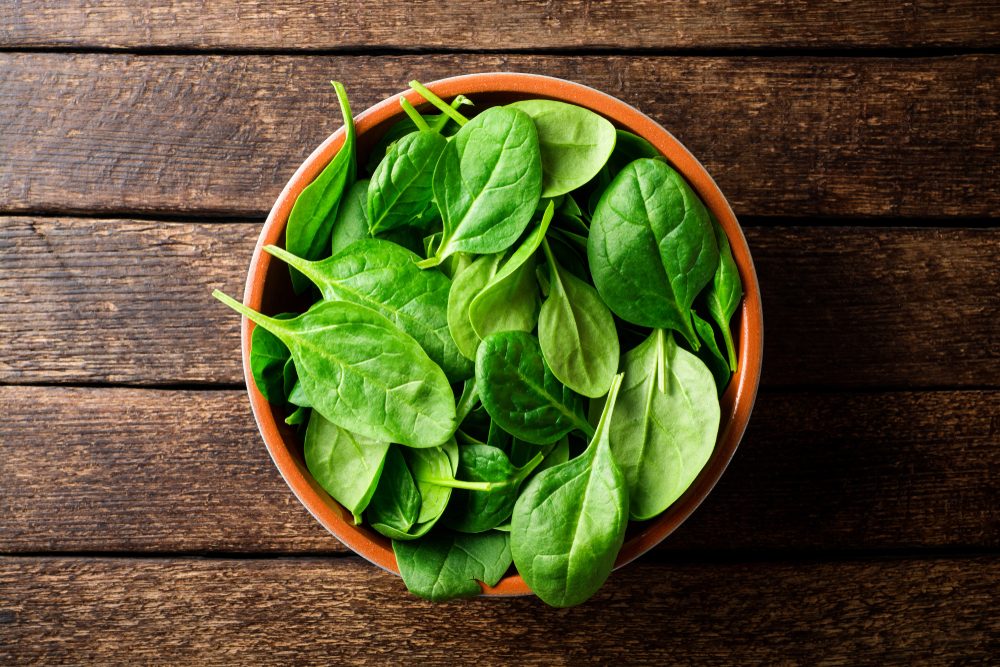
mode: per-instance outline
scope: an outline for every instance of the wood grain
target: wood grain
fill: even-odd
[[[257,433],[243,392],[25,387],[0,387],[0,476],[0,553],[63,551],[110,552],[332,552],[344,550],[299,505],[274,468]],[[781,552],[1000,546],[1000,515],[994,471],[1000,468],[1000,392],[933,392],[842,395],[819,393],[766,393],[759,397],[747,435],[729,471],[701,508],[663,547],[675,551],[765,550]]]
[[[549,609],[534,598],[480,599],[433,604],[410,597],[400,580],[356,559],[230,560],[0,559],[0,619],[3,629],[0,656],[6,662],[130,664],[151,662],[177,664],[383,664],[401,659],[417,664],[731,664],[737,655],[739,664],[988,664],[994,656],[1000,624],[994,608],[1000,564],[997,559],[793,564],[760,563],[634,565],[612,576],[601,591],[584,606],[566,610]]]
[[[679,48],[816,47],[994,46],[1000,43],[1000,26],[994,4],[981,0],[900,2],[856,1],[851,3],[798,0],[774,4],[742,0],[666,3],[643,0],[624,0],[612,3],[577,0],[564,2],[455,0],[446,6],[424,0],[403,3],[381,0],[362,3],[324,0],[295,1],[223,0],[208,3],[191,0],[174,0],[168,9],[135,0],[106,0],[97,4],[84,0],[15,0],[0,7],[0,45],[135,48],[155,47],[300,50],[312,49],[361,50],[374,48],[419,49]]]
[[[151,384],[242,382],[237,318],[209,296],[214,287],[240,296],[258,224],[208,224],[92,219],[0,217],[0,339],[0,382],[101,382]],[[1000,375],[1000,301],[996,268],[1000,260],[1000,229],[899,229],[844,227],[755,227],[746,230],[759,274],[765,312],[765,386],[901,387],[997,386]]]
[[[340,124],[328,80],[343,79],[358,111],[400,90],[413,77],[428,80],[466,72],[506,70],[542,73],[576,80],[608,92],[640,108],[673,132],[705,164],[740,215],[824,217],[994,217],[1000,215],[1000,93],[1000,55],[901,59],[608,56],[458,55],[354,57],[145,56],[96,54],[0,53],[0,188],[0,211],[193,213],[219,215],[262,215],[303,158]]]

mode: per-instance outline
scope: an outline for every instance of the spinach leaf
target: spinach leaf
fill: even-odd
[[[389,448],[389,442],[379,442],[350,432],[335,425],[314,410],[310,416],[304,440],[303,451],[306,465],[310,473],[321,487],[334,499],[354,515],[356,524],[360,522],[360,516],[374,494]]]
[[[608,120],[585,108],[553,100],[532,99],[513,103],[507,106],[527,113],[535,123],[541,153],[543,184],[541,196],[547,198],[555,197],[577,189],[592,179],[608,160],[615,146],[616,138],[615,128]]]
[[[545,235],[554,214],[554,208],[551,201],[544,213],[539,225],[521,244],[470,304],[469,318],[476,335],[481,339],[492,333],[503,331],[533,331],[538,320],[539,301],[535,270],[534,256]]]
[[[743,295],[742,285],[737,266],[734,260],[728,238],[719,224],[713,220],[713,225],[719,250],[719,263],[711,283],[705,290],[705,298],[709,312],[719,327],[727,350],[729,367],[734,373],[737,369],[737,357],[730,325],[731,319],[736,310]]]
[[[289,353],[289,356],[283,368],[283,382],[284,394],[287,398],[290,395],[298,381],[297,374],[295,369],[294,362]],[[279,316],[278,319],[284,319]],[[257,327],[253,330],[256,332]]]
[[[344,119],[346,135],[343,145],[337,154],[316,178],[298,195],[289,216],[286,228],[286,248],[290,253],[309,260],[317,260],[327,256],[331,247],[332,232],[339,204],[345,191],[354,182],[356,175],[355,142],[355,129],[348,99],[343,85],[338,82],[333,82]],[[293,287],[298,294],[304,291],[309,287],[309,281],[295,270],[290,269]]]
[[[707,462],[715,446],[720,417],[720,409],[715,382],[708,368],[692,354],[680,348],[669,333],[657,329],[647,340],[625,355],[623,364],[625,377],[615,410],[610,422],[609,438],[612,451],[628,482],[630,517],[636,520],[644,520],[659,514],[672,504],[690,485]]]
[[[589,193],[588,202],[588,210],[593,214],[601,196],[614,177],[632,161],[642,158],[656,159],[665,162],[667,161],[654,146],[645,139],[625,130],[618,129],[616,133],[616,141],[615,148],[606,164],[595,178],[582,189]]]
[[[459,467],[457,476],[463,480],[491,483],[490,490],[456,490],[451,504],[443,520],[446,526],[460,532],[479,533],[491,530],[509,518],[522,483],[542,461],[543,455],[539,452],[521,468],[514,467],[501,449],[487,445],[470,445],[459,448]]]
[[[497,584],[511,565],[509,538],[505,533],[458,534],[447,532],[428,536],[417,542],[393,541],[393,548],[402,578],[409,591],[419,597],[433,601],[442,601],[456,598],[476,596],[482,592],[478,580],[491,586]]]
[[[493,420],[507,432],[515,437],[537,444],[547,444],[555,441],[576,428],[591,436],[594,431],[583,415],[581,398],[559,382],[545,363],[536,337],[524,332],[500,332],[489,336],[483,340],[477,355],[476,378],[482,404]]]
[[[356,242],[340,254],[319,262],[310,262],[294,256],[275,246],[265,246],[266,251],[295,267],[316,284],[325,299],[349,301],[372,309],[386,317],[420,344],[434,362],[440,366],[452,381],[462,381],[473,374],[472,364],[458,349],[448,329],[447,309],[450,281],[438,271],[422,271],[415,265],[419,257],[392,242],[376,239],[364,239]]]
[[[261,314],[216,290],[214,296],[250,320],[272,332],[288,346],[307,397],[317,411],[340,427],[376,440],[395,442],[414,447],[432,447],[444,443],[456,429],[455,399],[445,375],[412,338],[400,331],[387,319],[373,310],[353,303],[340,301],[317,303],[304,314],[289,320],[278,320]]]
[[[288,402],[299,407],[304,407],[309,408],[313,407],[305,393],[302,383],[301,384],[297,379],[287,397]]]
[[[479,257],[465,269],[458,272],[453,280],[448,297],[447,314],[448,327],[453,340],[462,354],[469,359],[475,359],[480,340],[472,324],[470,313],[471,303],[496,274],[502,259],[500,254]]]
[[[359,180],[352,185],[339,206],[331,237],[331,254],[336,255],[357,241],[368,237],[368,226],[366,210],[369,180]]]
[[[575,392],[591,398],[606,395],[617,370],[619,361],[619,342],[612,314],[593,287],[560,267],[547,242],[543,240],[543,247],[550,269],[550,286],[548,296],[542,305],[538,323],[538,337],[543,357],[557,379]]]
[[[704,344],[696,353],[697,357],[708,367],[712,374],[716,384],[718,394],[721,396],[728,384],[731,377],[730,368],[718,345],[712,325],[693,311],[692,316],[693,323],[699,338]]]
[[[606,304],[623,320],[644,326],[673,329],[682,333],[694,350],[700,347],[689,315],[695,297],[714,275],[719,258],[717,245],[708,211],[696,194],[680,175],[661,160],[639,159],[629,164],[610,184],[601,199],[593,218],[588,245],[588,258],[595,285]]]
[[[379,139],[372,148],[366,164],[367,173],[372,174],[376,170],[378,165],[385,157],[392,145],[403,137],[418,130],[413,120],[408,117],[404,117],[391,126]],[[451,136],[461,127],[455,123],[449,123],[449,117],[444,114],[422,114],[423,119],[432,129],[446,137]],[[471,105],[472,101],[463,95],[459,95],[451,103],[452,109],[457,109],[463,105]]]
[[[406,537],[411,528],[416,524],[420,514],[421,498],[418,488],[399,448],[391,445],[386,454],[382,472],[367,508],[366,516],[373,529],[386,536],[394,539],[398,536]]]
[[[282,404],[286,401],[285,378],[285,368],[290,358],[290,353],[282,341],[262,327],[255,327],[251,335],[251,348],[250,361],[251,373],[257,388],[267,401],[278,404]],[[288,319],[294,317],[295,313],[283,313],[275,316],[276,319]]]
[[[525,113],[510,108],[492,107],[466,123],[445,147],[435,170],[433,180],[433,192],[443,220],[443,237],[434,257],[421,263],[421,267],[433,266],[456,251],[489,254],[504,251],[514,243],[530,222],[541,193],[541,162],[535,125]]]
[[[367,194],[367,215],[370,233],[374,236],[378,233],[405,226],[422,227],[437,218],[438,213],[433,201],[432,178],[438,160],[449,140],[434,131],[420,131],[405,136],[394,144],[373,175]]]
[[[544,471],[532,479],[515,505],[511,522],[511,549],[514,563],[529,587],[548,605],[566,607],[582,603],[598,590],[610,573],[623,542],[628,519],[629,496],[624,476],[609,447],[609,427],[622,378],[619,374],[612,384],[603,415],[587,449],[578,457]]]
[[[435,483],[435,480],[453,478],[454,471],[448,449],[454,449],[457,459],[458,447],[442,447],[419,449],[408,448],[403,454],[418,489],[421,499],[420,511],[416,523],[407,531],[389,536],[395,539],[415,539],[423,536],[435,525],[444,512],[452,495],[452,488]]]

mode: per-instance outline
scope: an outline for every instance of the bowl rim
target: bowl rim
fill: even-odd
[[[615,569],[624,566],[651,549],[679,527],[708,496],[732,459],[748,424],[758,390],[763,352],[763,319],[758,280],[747,242],[729,203],[705,168],[669,131],[637,109],[608,94],[585,85],[545,75],[508,72],[489,72],[455,76],[423,84],[442,99],[462,95],[507,93],[553,99],[586,107],[651,142],[694,188],[726,233],[743,283],[744,296],[739,310],[738,368],[721,399],[720,431],[711,457],[689,488],[665,512],[646,522],[626,540],[616,559]],[[242,317],[241,342],[245,382],[254,417],[271,459],[296,497],[317,521],[348,548],[380,568],[399,575],[390,540],[362,526],[355,526],[350,513],[337,503],[297,463],[280,432],[274,410],[255,386],[250,367],[250,348],[253,323]],[[262,305],[266,277],[272,258],[262,248],[279,240],[296,197],[316,177],[342,145],[345,133],[342,126],[317,147],[296,170],[277,198],[261,230],[250,263],[242,302],[258,311]],[[358,136],[394,117],[402,117],[399,99],[404,96],[417,107],[425,101],[415,91],[407,90],[391,96],[354,116]],[[532,593],[520,575],[508,573],[495,587],[481,585],[485,595],[519,595]]]

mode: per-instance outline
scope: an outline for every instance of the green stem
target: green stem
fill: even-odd
[[[738,367],[738,362],[731,330],[728,325],[724,327],[721,327],[723,336],[727,350],[730,370],[735,373]]]
[[[437,119],[435,119],[431,129],[439,133],[442,132],[450,117],[445,114],[441,114]],[[458,95],[452,102],[450,106],[454,109],[457,109],[464,104],[471,103],[464,95]]]
[[[444,487],[474,491],[488,492],[497,488],[500,484],[489,482],[472,482],[453,479],[445,479],[432,478],[428,479],[418,479],[418,481]]]
[[[274,245],[267,245],[263,249],[269,254],[283,261],[297,270],[318,286],[317,274],[313,267],[316,262],[304,259],[284,249]]]
[[[574,422],[577,428],[581,430],[588,438],[592,438],[596,432],[595,428],[586,421],[574,415]]]
[[[539,452],[527,463],[519,469],[519,473],[516,479],[516,483],[519,484],[542,462],[545,456],[542,452]]]
[[[463,431],[459,430],[456,433],[456,438],[462,440],[465,444],[474,445],[485,445],[487,444],[469,435]]]
[[[456,423],[461,424],[472,410],[478,401],[478,391],[474,377],[464,383],[463,391],[456,408]]]
[[[212,296],[266,330],[272,333],[284,342],[282,334],[286,333],[286,329],[281,321],[259,313],[217,289],[212,292]]]
[[[666,378],[665,357],[666,357],[665,348],[665,333],[663,329],[657,329],[656,332],[657,339],[656,344],[656,367],[654,371],[656,375],[658,388],[662,394],[666,392],[666,386],[665,382]]]
[[[424,269],[432,268],[438,266],[441,262],[443,258],[437,255],[432,256],[427,258],[416,263],[419,268]]]
[[[400,98],[400,104],[403,109],[417,128],[421,131],[434,131],[428,124],[421,114],[420,115],[410,102],[405,98]]]
[[[338,98],[345,124],[348,126],[348,134],[353,135],[354,131],[352,111],[349,102],[348,96],[345,87],[341,82],[335,81],[330,81]]]
[[[426,100],[461,126],[464,126],[469,120],[463,116],[424,86],[418,81],[414,80],[409,83],[410,87],[421,95]]]

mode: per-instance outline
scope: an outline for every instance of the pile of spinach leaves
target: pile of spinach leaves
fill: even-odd
[[[216,290],[216,297],[254,322],[250,365],[255,384],[266,399],[283,409],[302,436],[304,459],[315,480],[355,518],[391,539],[404,582],[416,595],[437,601],[476,594],[499,581],[513,565],[540,598],[553,606],[577,605],[598,591],[613,567],[629,521],[649,520],[667,509],[690,486],[714,450],[720,416],[719,397],[736,369],[737,353],[730,324],[743,292],[727,237],[689,184],[647,141],[580,107],[556,101],[531,99],[480,110],[470,119],[459,110],[473,103],[462,95],[448,105],[416,81],[410,84],[438,113],[420,113],[403,98],[405,118],[389,129],[367,160],[359,162],[350,107],[343,85],[333,82],[347,129],[342,149],[296,200],[287,223],[284,246],[264,249],[288,265],[294,290],[313,304],[303,312],[260,314]]]

